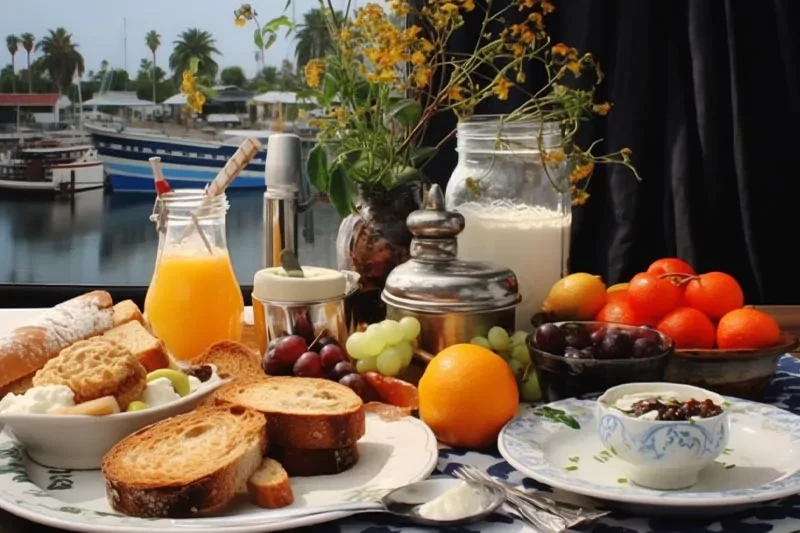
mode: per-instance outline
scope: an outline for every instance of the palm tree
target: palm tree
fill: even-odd
[[[211,33],[197,28],[188,28],[173,43],[175,46],[169,58],[169,66],[174,72],[175,79],[179,80],[183,71],[188,69],[192,58],[199,60],[197,75],[214,80],[218,69],[218,65],[212,56],[222,54],[215,46],[216,42]]]
[[[296,50],[296,62],[299,68],[303,68],[310,60],[324,57],[329,52],[334,51],[334,42],[326,22],[325,12],[319,8],[309,10],[303,15],[304,19],[303,23],[297,32],[295,37],[298,42]],[[336,12],[337,21],[343,19],[344,15],[340,12]]]
[[[153,104],[156,104],[156,77],[155,73],[156,63],[156,52],[161,43],[161,36],[154,30],[150,30],[145,37],[146,46],[151,50],[152,56],[152,78]]]
[[[27,66],[28,88],[28,92],[32,94],[32,83],[31,60],[31,54],[34,48],[35,44],[35,38],[33,34],[26,32],[20,36],[23,48],[25,49],[27,56]]]
[[[59,93],[71,84],[76,70],[80,76],[84,71],[84,59],[77,49],[79,44],[72,42],[72,35],[61,26],[54,30],[49,30],[49,34],[41,39],[36,45],[36,50],[42,51],[43,55],[41,59],[44,69],[49,73],[50,77],[55,84]]]
[[[16,93],[16,85],[15,62],[15,55],[19,48],[20,41],[18,37],[14,35],[8,35],[6,38],[7,48],[11,55],[11,70],[12,92]]]

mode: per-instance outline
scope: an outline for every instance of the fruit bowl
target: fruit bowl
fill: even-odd
[[[675,350],[674,356],[670,359],[665,372],[665,381],[687,384],[709,389],[719,394],[754,400],[761,399],[766,388],[772,380],[777,369],[780,358],[800,346],[800,341],[797,336],[784,331],[781,342],[777,345],[763,349],[747,350],[696,349]]]
[[[601,392],[618,385],[635,382],[654,382],[663,381],[667,362],[674,351],[672,340],[667,336],[651,328],[601,322],[559,322],[542,325],[526,340],[545,401],[550,402],[591,393]],[[563,342],[559,341],[553,327],[557,327],[563,337]],[[575,346],[585,346],[577,351],[587,351],[580,355],[574,353]],[[548,339],[546,334],[548,329],[555,338]],[[595,351],[595,357],[588,357],[590,349]]]

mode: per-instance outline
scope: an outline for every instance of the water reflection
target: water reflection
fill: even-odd
[[[106,195],[101,191],[89,191],[77,195],[73,200],[0,197],[0,282],[117,285],[125,284],[145,285],[149,283],[155,258],[158,238],[154,226],[148,219],[153,207],[153,199],[149,195],[117,193]],[[250,285],[254,273],[260,266],[262,239],[262,193],[254,191],[234,191],[229,194],[230,208],[227,218],[228,242],[237,276],[241,283]],[[310,217],[301,216],[299,222],[299,254],[303,264],[336,267],[335,239],[340,219],[331,205],[319,204],[312,208]]]

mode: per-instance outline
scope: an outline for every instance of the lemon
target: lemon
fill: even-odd
[[[600,278],[601,277],[586,273],[575,273],[562,278],[554,284],[543,304],[543,311],[554,314],[559,320],[592,320],[607,302],[606,286]]]
[[[608,286],[607,292],[609,293],[628,290],[629,283],[618,283],[609,287]]]

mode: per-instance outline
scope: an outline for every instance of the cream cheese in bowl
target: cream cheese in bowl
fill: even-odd
[[[47,385],[49,386],[32,387],[23,394],[18,394],[9,393],[0,400],[0,414],[45,414],[57,409],[75,405],[73,391],[65,385]]]

